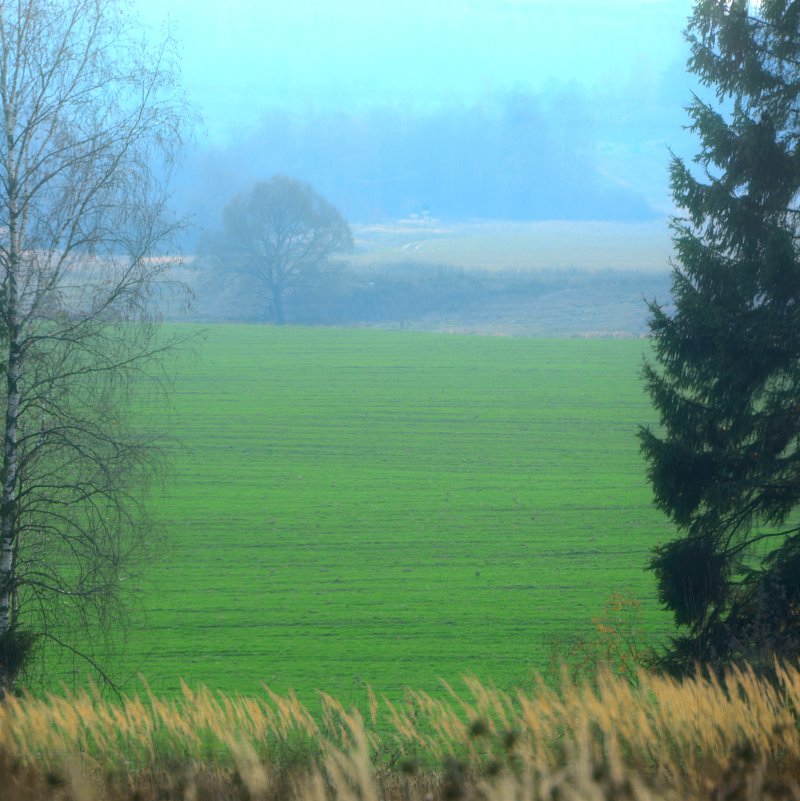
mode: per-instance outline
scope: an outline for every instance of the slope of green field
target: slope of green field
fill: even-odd
[[[140,670],[158,692],[174,692],[180,679],[230,691],[255,692],[263,681],[283,692],[292,687],[308,700],[316,687],[358,701],[365,683],[395,696],[404,685],[435,691],[440,676],[454,681],[467,672],[505,687],[524,682],[529,670],[544,667],[552,638],[587,630],[613,591],[644,600],[643,619],[654,628],[665,622],[652,599],[652,577],[642,571],[649,549],[668,532],[664,519],[653,510],[635,437],[636,425],[653,419],[638,376],[644,345],[642,341],[513,339],[327,329],[211,326],[193,354],[180,359],[169,432],[179,440],[170,481],[160,489],[154,509],[168,532],[169,545],[144,597],[149,625],[131,633],[129,670]]]

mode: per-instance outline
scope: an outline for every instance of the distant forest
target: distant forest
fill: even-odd
[[[273,109],[265,112],[259,125],[225,143],[195,153],[177,176],[176,205],[194,213],[198,232],[218,226],[220,210],[229,197],[254,182],[280,173],[308,181],[352,222],[385,221],[420,212],[442,219],[569,220],[638,221],[663,217],[665,210],[652,200],[666,197],[667,137],[680,142],[686,93],[683,68],[633,92],[604,97],[571,84],[537,92],[525,89],[488,95],[480,104],[445,103],[432,108],[412,110],[391,105],[349,111]],[[679,91],[684,101],[675,102]]]

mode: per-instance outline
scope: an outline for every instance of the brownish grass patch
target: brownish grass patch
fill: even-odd
[[[310,801],[442,801],[462,798],[507,801],[573,799],[800,799],[800,734],[796,712],[800,707],[800,670],[780,665],[777,683],[767,683],[746,670],[733,670],[722,680],[699,677],[682,683],[640,672],[636,684],[602,672],[594,682],[578,685],[566,680],[558,690],[540,681],[532,690],[507,693],[467,678],[465,691],[450,689],[447,701],[411,690],[399,706],[370,693],[367,710],[348,709],[331,696],[322,696],[322,714],[316,720],[295,697],[266,692],[259,698],[231,697],[185,687],[181,699],[168,701],[149,694],[111,703],[95,692],[40,698],[9,698],[0,708],[0,797],[9,801],[127,799]]]

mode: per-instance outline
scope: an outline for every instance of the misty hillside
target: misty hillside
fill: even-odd
[[[667,220],[673,209],[668,183],[669,153],[692,154],[685,107],[698,85],[685,69],[686,50],[679,31],[689,5],[677,1],[647,5],[635,16],[621,10],[600,13],[588,4],[568,20],[558,9],[474,8],[459,23],[459,40],[474,42],[473,57],[449,47],[436,33],[449,17],[443,10],[384,12],[401,24],[407,23],[410,49],[400,61],[392,56],[403,37],[382,19],[357,14],[347,30],[337,11],[331,23],[345,40],[356,35],[362,50],[334,50],[318,19],[288,11],[280,23],[296,31],[305,49],[288,51],[280,61],[268,46],[261,55],[276,70],[270,74],[246,69],[256,50],[192,53],[212,136],[203,137],[174,174],[174,207],[193,221],[179,243],[189,258],[200,255],[187,278],[197,293],[195,319],[269,321],[271,309],[240,281],[223,280],[201,257],[220,228],[224,206],[256,183],[280,174],[305,182],[339,210],[355,231],[356,250],[312,286],[293,289],[287,297],[287,322],[547,335],[642,335],[646,329],[645,298],[669,296]],[[518,55],[509,61],[511,44],[488,39],[486,33],[500,23]],[[602,30],[611,38],[602,44],[602,61],[592,56]],[[467,82],[474,68],[499,77]],[[554,31],[576,36],[555,47]],[[622,44],[625,31],[634,26],[638,38]],[[207,63],[218,63],[219,75],[207,73]],[[424,17],[431,29],[424,33],[417,24]],[[382,59],[365,59],[380,46]],[[284,52],[287,43],[273,40],[272,46]],[[531,36],[520,39],[523,20]]]
[[[521,221],[569,220],[630,222],[663,219],[669,205],[667,184],[668,144],[680,152],[685,137],[683,108],[676,96],[687,97],[684,72],[671,68],[643,85],[598,94],[574,85],[554,86],[537,92],[526,88],[492,95],[470,104],[444,102],[423,111],[389,104],[356,109],[290,111],[276,107],[264,110],[257,125],[241,130],[224,144],[208,144],[193,153],[177,175],[175,205],[192,214],[194,225],[184,244],[192,251],[200,235],[217,227],[224,202],[256,181],[281,173],[309,182],[353,223],[392,221],[415,214],[453,221],[481,219]]]

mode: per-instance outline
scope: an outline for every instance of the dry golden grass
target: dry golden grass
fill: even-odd
[[[681,683],[641,672],[635,685],[605,673],[588,685],[565,683],[557,690],[540,682],[533,690],[509,694],[468,679],[463,693],[448,688],[445,700],[410,690],[401,705],[370,694],[367,710],[348,710],[333,697],[322,695],[322,714],[316,719],[292,694],[284,698],[266,690],[262,698],[227,697],[185,687],[181,699],[167,701],[149,694],[109,703],[94,692],[43,698],[9,698],[0,708],[0,798],[8,801],[130,799],[312,801],[433,801],[463,798],[490,801],[533,801],[537,799],[800,799],[800,670],[779,666],[777,683],[769,684],[747,671],[731,671],[724,680],[699,678]]]

